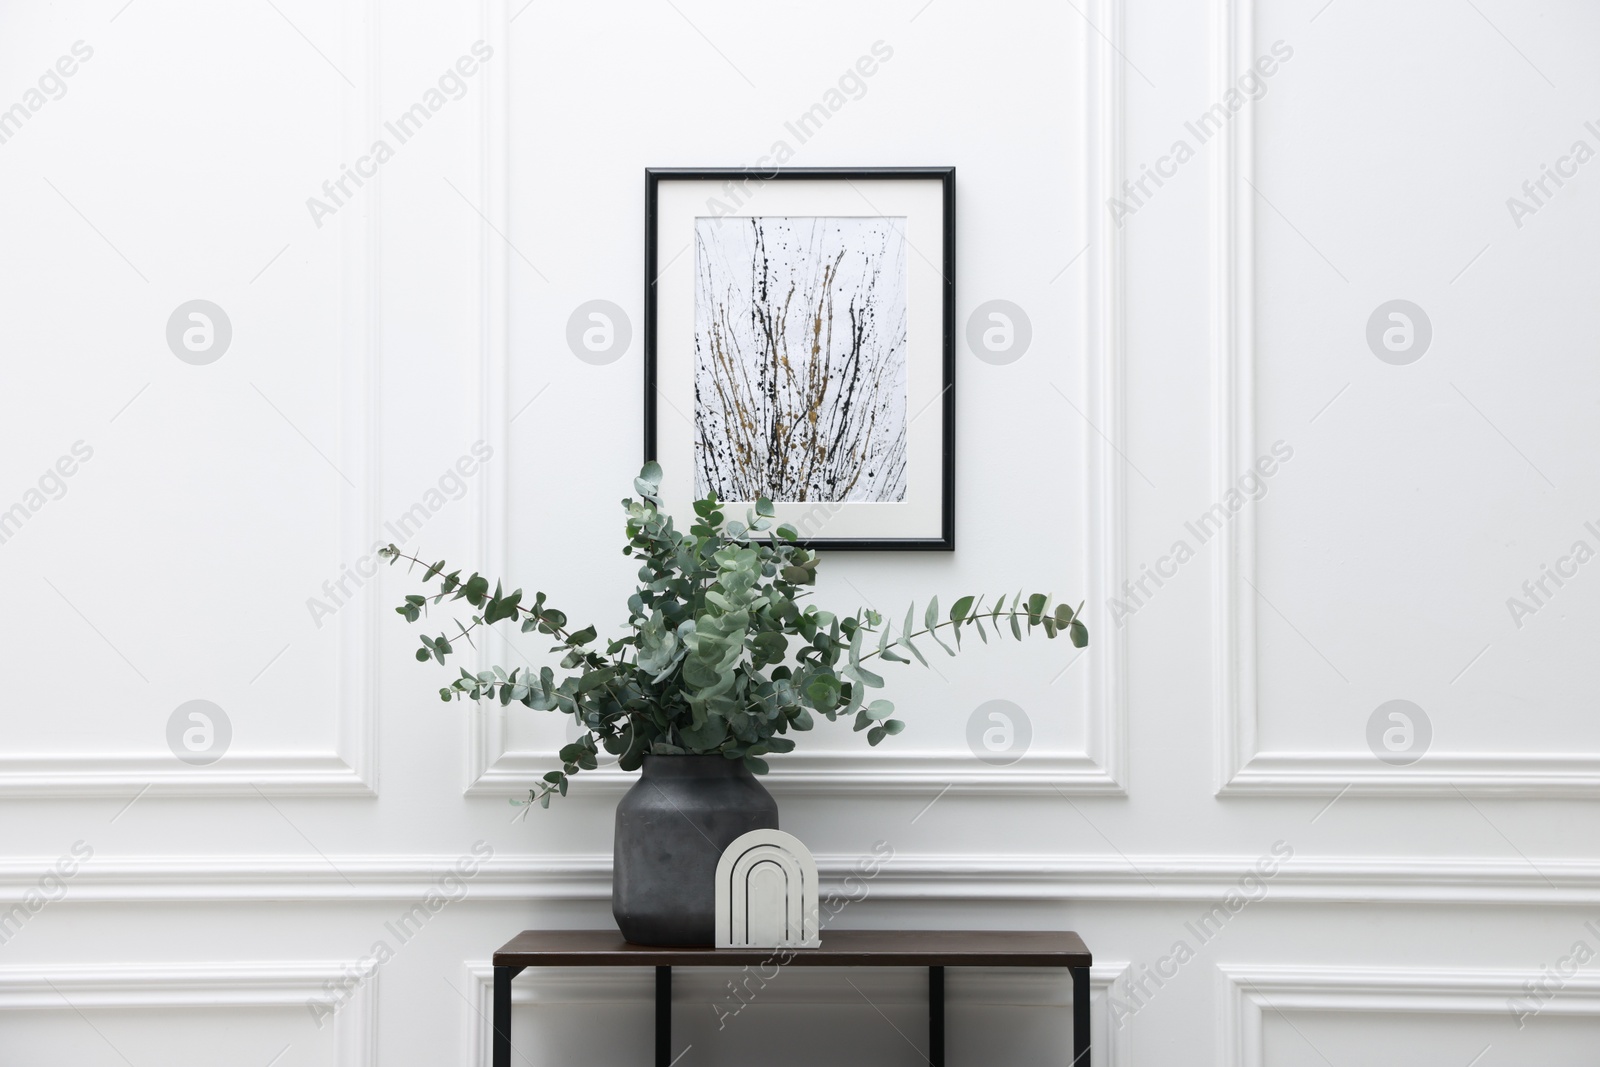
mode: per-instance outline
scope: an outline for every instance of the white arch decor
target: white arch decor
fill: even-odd
[[[819,948],[818,911],[819,907],[817,866],[809,849],[795,836],[776,829],[757,829],[741,835],[726,849],[718,863],[715,889],[716,947]]]

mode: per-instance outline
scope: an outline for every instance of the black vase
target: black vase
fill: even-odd
[[[737,837],[754,829],[779,829],[777,802],[741,762],[716,755],[646,756],[639,781],[620,799],[616,810],[613,879],[613,915],[626,940],[641,945],[686,947],[713,946],[715,925],[715,870],[723,852]]]

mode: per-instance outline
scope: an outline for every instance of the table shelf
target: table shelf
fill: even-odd
[[[1089,974],[1093,956],[1077,934],[1069,931],[834,930],[824,932],[821,947],[807,949],[666,947],[631,945],[615,930],[524,930],[494,954],[493,1067],[511,1067],[511,981],[526,967],[654,967],[656,976],[656,1066],[671,1065],[672,968],[677,967],[735,967],[773,963],[785,966],[926,967],[929,973],[929,1061],[932,1067],[944,1067],[944,971],[949,966],[1066,968],[1071,972],[1073,987],[1073,1067],[1090,1067]]]

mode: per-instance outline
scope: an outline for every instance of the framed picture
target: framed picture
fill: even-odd
[[[664,169],[646,170],[645,249],[645,456],[664,468],[663,498],[675,514],[688,515],[690,502],[714,490],[735,518],[760,495],[773,500],[778,520],[796,528],[805,544],[817,548],[951,550],[954,546],[954,323],[955,168],[777,169],[773,171]]]

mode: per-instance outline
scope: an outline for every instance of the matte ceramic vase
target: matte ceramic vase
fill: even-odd
[[[613,915],[626,940],[640,945],[686,947],[713,946],[715,925],[715,872],[722,853],[736,838],[753,829],[779,829],[777,802],[741,762],[714,755],[646,756],[639,781],[620,799],[616,810],[613,879]]]

